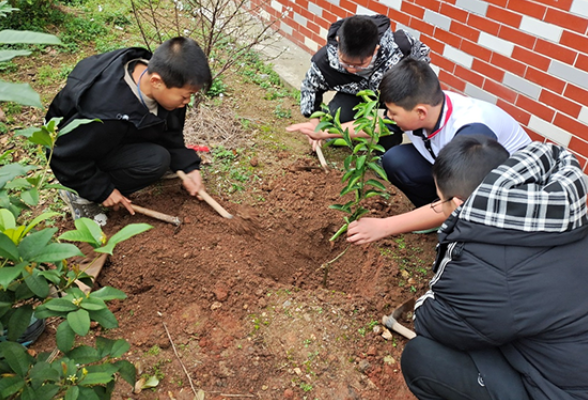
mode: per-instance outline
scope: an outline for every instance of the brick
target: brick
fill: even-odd
[[[320,34],[320,27],[316,24],[310,21],[308,21],[307,24],[307,28],[313,32],[314,33],[318,35]]]
[[[400,11],[393,9],[389,9],[388,13],[386,15],[391,19],[395,21],[404,25],[409,26],[410,19],[411,19],[409,15]]]
[[[461,23],[466,23],[468,18],[469,13],[462,9],[456,7],[452,5],[446,3],[442,3],[440,9],[440,13],[449,17],[456,21],[463,22]]]
[[[410,27],[420,32],[430,36],[433,36],[435,30],[434,26],[428,23],[416,18],[411,18]]]
[[[528,127],[550,140],[563,146],[567,146],[571,138],[571,134],[566,130],[554,124],[539,118],[532,114]]]
[[[517,93],[513,90],[509,89],[504,86],[489,79],[485,79],[484,83],[482,88],[487,91],[510,103],[514,103],[517,97]]]
[[[466,86],[466,82],[459,78],[455,77],[456,76],[448,73],[443,70],[441,70],[439,74],[439,79],[450,87],[460,92],[464,91]]]
[[[563,30],[562,36],[560,40],[560,44],[564,45],[583,52],[586,52],[588,48],[588,36],[583,35],[579,35],[569,31]]]
[[[539,101],[556,109],[572,117],[578,117],[582,107],[578,104],[560,95],[554,93],[547,90],[543,90],[540,96]]]
[[[549,67],[547,72],[566,81],[588,90],[588,73],[582,70],[561,62],[557,60],[552,60]]]
[[[458,7],[460,7],[472,13],[475,13],[481,15],[486,15],[487,10],[488,6],[487,2],[478,0],[457,0],[455,4]]]
[[[437,0],[415,0],[415,3],[427,9],[432,11],[437,12],[439,11],[441,2]]]
[[[537,0],[537,1],[546,5],[566,11],[569,11],[571,6],[573,2],[573,0]]]
[[[507,57],[511,57],[514,47],[513,43],[497,37],[493,35],[488,34],[484,32],[481,32],[479,37],[478,44],[492,51],[500,54]]]
[[[513,73],[516,75],[523,76],[525,73],[527,66],[526,64],[520,62],[496,53],[492,53],[491,63],[494,65],[504,69]]]
[[[340,7],[347,11],[352,13],[354,14],[355,13],[357,8],[357,4],[354,2],[347,0],[339,0],[340,4]]]
[[[498,99],[497,97],[493,95],[470,83],[466,83],[465,93],[467,96],[479,99],[489,103],[496,104]]]
[[[506,9],[497,7],[490,5],[486,14],[487,17],[491,19],[513,27],[518,28],[522,19],[521,15],[513,12]]]
[[[585,134],[588,130],[588,126],[579,122],[574,118],[570,118],[570,117],[558,112],[555,117],[554,121],[554,125],[555,125],[575,135],[580,135]]]
[[[575,67],[580,69],[584,71],[588,71],[588,56],[587,56],[583,54],[579,54],[577,59],[574,65]]]
[[[522,109],[511,104],[499,98],[497,101],[496,105],[502,109],[515,119],[518,122],[523,125],[527,125],[530,120],[530,114]]]
[[[500,28],[499,24],[484,17],[474,14],[469,14],[467,22],[467,25],[477,28],[483,31],[491,34],[496,36],[499,32]]]
[[[542,119],[547,121],[551,121],[555,115],[555,111],[549,107],[545,106],[538,102],[523,95],[519,95],[515,103],[518,106],[536,116]]]
[[[482,87],[485,78],[483,76],[476,73],[459,65],[456,64],[454,74],[459,77],[475,85],[475,86]]]
[[[544,143],[546,139],[542,136],[535,132],[525,126],[522,127],[531,139],[533,141],[537,141],[543,143]]]
[[[431,58],[431,63],[435,65],[449,73],[453,74],[454,73],[456,64],[452,61],[434,52],[430,52]]]
[[[514,1],[510,1],[507,7],[511,10],[537,19],[542,20],[546,12],[547,7],[537,3],[525,0],[518,0]]]
[[[588,155],[588,141],[584,140],[581,139],[575,136],[572,136],[572,137],[569,144],[568,149],[579,154],[586,155]],[[584,139],[587,136],[584,132]]]
[[[379,14],[386,15],[389,9],[387,6],[379,2],[375,1],[371,1],[368,8],[373,11]]]
[[[554,43],[537,38],[537,41],[534,47],[534,50],[539,53],[568,64],[573,64],[576,58],[577,52],[555,43]]]
[[[583,105],[588,106],[588,91],[578,87],[574,85],[568,84],[563,95],[565,97],[578,102]]]
[[[476,42],[479,40],[480,31],[469,27],[468,26],[457,21],[453,20],[451,24],[451,31],[456,34],[466,39]]]
[[[480,73],[485,76],[499,82],[503,80],[505,73],[505,71],[494,66],[490,64],[478,59],[474,59],[472,66],[473,70]]]
[[[498,33],[498,37],[507,40],[524,47],[531,49],[533,49],[536,41],[536,37],[532,35],[523,32],[517,29],[514,29],[504,25],[502,25]]]
[[[434,37],[442,42],[446,44],[454,47],[458,49],[461,47],[462,38],[459,36],[439,28],[436,28],[434,33]]]
[[[585,33],[588,28],[588,20],[579,16],[574,15],[568,12],[564,12],[556,9],[548,9],[546,14],[543,20],[546,22],[551,23],[570,30],[575,31],[579,33]]]
[[[424,8],[421,7],[404,1],[401,7],[401,11],[403,11],[411,15],[420,19],[423,19],[424,13]]]
[[[563,93],[564,88],[567,83],[563,80],[529,66],[525,74],[525,78],[532,82],[534,82],[550,90],[559,94]]]
[[[547,71],[551,61],[549,58],[545,57],[521,47],[515,46],[514,51],[513,49],[512,57],[517,60],[533,66],[543,71]]]
[[[492,56],[492,52],[490,50],[483,47],[475,43],[463,39],[461,46],[461,50],[479,59],[489,62]]]
[[[505,8],[507,4],[508,0],[486,0],[488,3],[496,5],[500,7],[501,7]]]
[[[421,35],[421,41],[430,47],[432,51],[441,54],[443,53],[445,46],[444,44],[426,35]]]
[[[588,3],[584,0],[574,0],[571,7],[570,8],[570,12],[573,14],[579,15],[584,17],[588,17]]]

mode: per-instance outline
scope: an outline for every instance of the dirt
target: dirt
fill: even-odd
[[[154,225],[151,230],[119,245],[100,274],[95,289],[107,285],[123,290],[129,298],[109,304],[121,327],[105,332],[96,327],[91,334],[129,340],[132,349],[124,356],[138,367],[139,377],[159,377],[156,387],[138,392],[122,381],[116,386],[115,399],[195,399],[194,391],[203,390],[206,399],[398,399],[414,399],[406,387],[400,368],[400,356],[406,340],[395,334],[389,342],[381,337],[381,318],[405,300],[426,291],[437,235],[406,234],[363,246],[352,246],[325,272],[323,265],[336,257],[348,247],[343,238],[332,244],[329,239],[342,223],[342,214],[327,207],[339,201],[342,174],[340,170],[346,150],[325,148],[326,157],[334,168],[325,174],[302,136],[285,133],[284,126],[301,119],[294,99],[250,101],[263,98],[264,91],[257,86],[235,81],[223,100],[206,106],[200,114],[191,114],[186,131],[188,143],[227,147],[236,157],[228,163],[209,154],[210,165],[202,170],[208,192],[236,218],[230,220],[220,217],[212,208],[185,193],[177,179],[163,181],[132,196],[134,203],[181,218],[180,228],[143,216],[111,211],[105,231],[110,235],[129,223],[144,222]],[[389,185],[390,200],[370,199],[371,216],[385,217],[412,209],[405,197]],[[41,350],[52,347],[57,322],[52,321],[34,349]],[[293,118],[277,118],[272,114],[277,104],[292,111]],[[231,184],[234,170],[246,175],[247,181]],[[74,223],[66,218],[61,227],[71,229]],[[402,321],[411,328],[409,319]]]

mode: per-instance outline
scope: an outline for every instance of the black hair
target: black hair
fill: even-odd
[[[379,40],[379,35],[378,28],[375,22],[367,16],[361,15],[356,15],[345,19],[337,33],[339,40],[339,49],[341,54],[355,60],[356,59],[363,60],[371,56],[374,52]]]
[[[482,182],[489,173],[509,158],[509,153],[500,143],[489,137],[477,134],[471,135],[457,135],[439,152],[432,169],[433,175],[438,188],[445,199],[457,197],[463,200],[467,199],[471,194]]]
[[[149,74],[156,73],[160,75],[165,85],[169,88],[182,88],[186,86],[196,87],[205,90],[211,85],[212,77],[206,56],[201,48],[193,39],[182,37],[176,37],[166,41],[155,50],[151,59],[148,65]]]
[[[420,61],[410,58],[405,58],[385,73],[379,87],[380,93],[380,100],[386,103],[392,103],[409,111],[419,104],[425,104],[433,106],[439,105],[443,100],[444,96],[437,76],[428,63],[424,61]]]

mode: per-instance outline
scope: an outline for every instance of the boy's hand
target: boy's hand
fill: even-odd
[[[131,205],[131,201],[120,193],[119,189],[114,189],[107,199],[102,203],[103,206],[108,207],[113,207],[114,210],[118,210],[121,205],[127,209],[131,215],[136,214]]]
[[[351,223],[348,228],[347,233],[347,241],[359,245],[373,242],[383,238],[389,235],[387,228],[387,222],[385,219],[375,218],[362,218]]]
[[[309,121],[288,126],[286,129],[289,132],[293,132],[297,131],[302,133],[306,135],[310,139],[317,141],[331,138],[336,136],[330,134],[325,131],[320,131],[316,132],[315,130],[319,122],[318,118],[309,120]]]
[[[203,188],[202,182],[202,178],[199,170],[194,170],[187,174],[186,173],[187,178],[183,180],[182,184],[191,196],[197,196],[200,200],[202,199],[198,196],[198,192]]]

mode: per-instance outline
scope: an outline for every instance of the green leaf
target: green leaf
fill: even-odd
[[[32,136],[35,132],[39,130],[39,128],[35,127],[28,127],[26,128],[14,131],[14,135],[17,136],[23,136],[28,138]]]
[[[0,231],[4,231],[10,229],[14,229],[16,226],[16,220],[13,214],[9,211],[5,209],[0,209]]]
[[[159,379],[154,375],[154,376],[149,377],[149,379],[143,384],[141,388],[144,389],[157,387],[159,383]]]
[[[53,298],[46,302],[44,305],[47,309],[55,311],[64,312],[69,312],[77,310],[79,307],[75,305],[72,301],[62,298]]]
[[[106,237],[99,225],[93,220],[86,218],[80,218],[75,221],[75,225],[78,230],[65,232],[57,239],[63,240],[83,242],[91,244],[95,248],[102,245],[106,241]]]
[[[41,386],[44,382],[58,382],[60,379],[59,372],[50,366],[50,364],[46,362],[37,362],[30,371],[29,376],[31,380],[33,387],[37,387]]]
[[[30,362],[31,357],[27,354],[26,350],[23,346],[18,343],[8,341],[6,342],[0,342],[0,355],[1,353],[9,366],[15,373],[21,377],[25,377],[29,370]]]
[[[367,159],[367,155],[363,155],[359,157],[358,158],[356,162],[356,169],[359,170],[363,170],[363,168]]]
[[[23,260],[27,261],[31,261],[38,254],[42,252],[47,245],[52,239],[56,231],[57,233],[57,228],[46,228],[38,232],[34,232],[24,237],[18,246],[19,253]],[[23,233],[25,229],[23,225]]]
[[[64,400],[76,400],[78,399],[80,394],[80,390],[79,387],[75,386],[70,386],[66,392]]]
[[[120,339],[113,344],[113,345],[110,356],[113,358],[117,358],[120,357],[124,354],[130,349],[130,345],[126,340]]]
[[[59,136],[61,136],[69,133],[81,125],[82,125],[94,122],[103,122],[99,119],[75,119],[64,127],[60,129],[59,134]]]
[[[32,305],[22,305],[16,309],[10,318],[7,326],[8,330],[7,338],[11,341],[16,341],[19,337],[23,335],[30,323],[33,312]]]
[[[67,357],[73,360],[78,364],[90,364],[98,361],[102,359],[98,352],[95,348],[86,345],[82,345],[75,348],[67,353]]]
[[[329,208],[350,214],[352,214],[348,206],[344,205],[336,204],[332,205],[330,205]]]
[[[39,130],[35,132],[34,132],[29,139],[30,142],[36,144],[44,146],[51,148],[54,144],[54,140],[52,138],[49,133],[43,130]]]
[[[90,317],[88,311],[83,309],[79,309],[74,312],[70,312],[67,316],[67,321],[72,330],[77,334],[81,336],[85,336],[89,332],[90,326]]]
[[[43,221],[57,216],[61,214],[54,212],[47,212],[38,216],[31,221],[27,226],[23,234],[25,235]]]
[[[111,237],[108,241],[106,246],[94,250],[97,252],[112,254],[115,245],[136,235],[144,232],[148,230],[153,228],[151,225],[142,223],[144,224],[131,224],[126,226],[118,232]]]
[[[105,302],[101,299],[90,296],[91,297],[84,298],[80,304],[81,308],[85,309],[89,311],[95,310],[99,310],[107,308]]]
[[[368,165],[373,171],[383,179],[386,181],[388,181],[388,179],[385,170],[377,164],[375,163],[369,162]]]
[[[107,397],[101,397],[97,395],[93,389],[94,388],[88,387],[79,387],[79,389],[80,393],[78,398],[80,399],[87,400],[103,400],[109,398]]]
[[[29,171],[37,168],[34,166],[25,166],[15,163],[11,163],[13,164],[8,164],[4,166],[0,167],[0,188],[4,187],[5,184],[18,176],[23,176]],[[0,224],[0,229],[4,229],[1,226]]]
[[[123,379],[132,386],[134,387],[136,380],[136,369],[133,364],[126,360],[119,360],[113,364],[118,367],[118,372]]]
[[[67,321],[63,321],[57,329],[56,334],[56,342],[59,350],[65,353],[69,351],[73,346],[75,338],[75,332],[72,330]]]
[[[102,358],[109,356],[111,354],[113,345],[114,345],[115,341],[101,336],[97,336],[96,339],[96,348]]]
[[[118,327],[118,322],[114,315],[111,311],[107,309],[95,311],[90,311],[90,316],[92,320],[98,322],[103,328],[108,329],[113,329]]]
[[[7,259],[14,262],[17,262],[19,258],[19,253],[17,248],[13,241],[7,236],[2,232],[0,232],[0,257]]]
[[[38,271],[34,271],[37,272],[32,275],[27,276],[24,281],[30,290],[38,297],[42,299],[48,297],[50,290],[49,284],[47,282],[43,277],[38,274]]]
[[[27,56],[33,53],[31,51],[23,50],[0,50],[0,62],[3,62],[8,61],[16,57],[23,56]]]
[[[100,299],[104,301],[117,300],[121,300],[127,298],[126,294],[122,291],[109,286],[106,286],[96,291],[90,293],[90,297]]]
[[[0,43],[7,44],[61,44],[61,40],[57,37],[53,35],[31,31],[23,30],[2,30],[0,33]]]
[[[387,190],[386,189],[386,187],[381,182],[374,179],[370,179],[364,183],[367,185],[370,185],[383,191]]]
[[[17,376],[11,376],[7,377],[3,377],[0,381],[0,399],[6,399],[13,395],[22,389],[25,385],[25,381],[23,377]]]
[[[113,378],[112,374],[97,372],[99,373],[89,373],[79,381],[79,384],[85,386],[89,386],[109,383]]]
[[[76,256],[85,256],[76,246],[72,244],[62,243],[51,243],[45,247],[41,253],[35,256],[32,260],[40,263],[47,262],[47,263],[60,261]]]
[[[0,80],[0,102],[14,102],[22,105],[35,107],[39,108],[43,107],[39,94],[33,90],[31,86],[27,83],[12,83]]]

